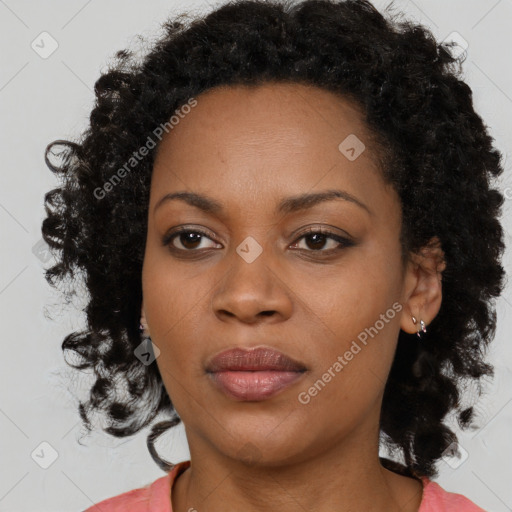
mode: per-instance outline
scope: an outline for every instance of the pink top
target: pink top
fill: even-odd
[[[156,480],[152,483],[142,488],[132,490],[114,497],[104,500],[83,512],[172,512],[171,501],[171,492],[174,482],[178,476],[190,466],[190,461],[185,461],[175,465],[173,469],[166,475]],[[487,512],[462,495],[445,491],[441,486],[426,477],[421,477],[423,484],[423,496],[418,512]]]

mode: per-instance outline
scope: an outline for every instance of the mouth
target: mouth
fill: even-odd
[[[207,374],[216,388],[230,398],[239,401],[260,401],[270,398],[291,385],[303,376],[307,369],[303,364],[290,358],[277,350],[266,347],[259,347],[251,350],[238,348],[222,352],[213,358],[206,367]]]

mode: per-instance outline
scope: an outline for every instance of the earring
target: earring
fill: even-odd
[[[140,322],[139,327],[139,331],[141,335],[143,335],[144,339],[149,338],[149,335],[144,335],[144,334],[146,330],[146,326],[143,325],[142,322]]]
[[[427,331],[425,322],[422,320],[420,320],[420,329],[418,329],[417,334],[417,335],[421,340],[421,332],[426,333]],[[411,317],[414,324],[418,323],[417,322],[417,319],[413,316]]]

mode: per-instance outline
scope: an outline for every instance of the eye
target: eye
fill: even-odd
[[[330,253],[338,251],[345,247],[353,246],[354,242],[348,238],[336,234],[328,230],[311,228],[303,234],[289,247],[307,252]],[[197,252],[201,249],[216,248],[221,244],[216,244],[206,232],[201,229],[182,227],[165,235],[162,240],[162,244],[169,247],[172,250],[180,252]],[[300,247],[300,240],[304,239],[305,243],[303,247]],[[214,245],[202,244],[208,241]]]
[[[354,242],[348,238],[336,234],[327,230],[311,228],[305,233],[303,233],[291,247],[297,249],[309,252],[318,252],[329,253],[334,252],[343,248],[353,246]],[[304,239],[305,243],[305,247],[300,247],[299,241]],[[325,247],[327,242],[327,248]]]
[[[206,239],[214,243],[205,231],[183,227],[165,235],[162,240],[163,245],[170,246],[171,250],[185,251],[192,252],[193,250],[209,248],[208,246],[201,245]]]

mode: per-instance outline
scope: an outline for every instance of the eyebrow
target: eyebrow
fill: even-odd
[[[302,210],[309,209],[322,202],[340,199],[357,205],[373,216],[373,212],[364,203],[352,195],[345,191],[339,190],[328,190],[323,192],[313,193],[307,193],[283,199],[278,205],[276,211],[283,214],[288,214]],[[166,194],[155,204],[154,212],[164,203],[172,200],[180,200],[209,214],[220,214],[223,210],[223,204],[213,199],[201,194],[183,191]]]

